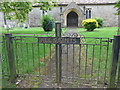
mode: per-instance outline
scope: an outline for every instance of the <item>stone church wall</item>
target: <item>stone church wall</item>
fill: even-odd
[[[117,25],[118,21],[118,16],[113,13],[116,13],[116,8],[115,10],[114,5],[97,5],[99,6],[93,5],[86,5],[86,8],[92,8],[91,12],[92,11],[91,13],[92,15],[91,14],[92,18],[96,17],[100,17],[104,19],[104,25],[109,27],[110,26],[117,26],[118,24]]]
[[[104,24],[105,26],[114,27],[118,25],[118,16],[113,14],[116,13],[116,8],[115,10],[114,5],[86,5],[85,4],[86,8],[91,8],[92,10],[91,9],[92,18],[96,17],[100,17],[104,19]],[[29,13],[29,17],[28,21],[31,27],[37,27],[41,26],[41,22],[42,12],[38,7],[34,7],[34,10],[33,8],[32,12]],[[52,15],[50,16],[53,16],[56,21],[58,21],[62,20],[61,16],[60,15],[60,7],[56,7],[51,10],[53,11],[51,11],[46,12]],[[5,25],[3,23],[3,15],[1,11],[0,14],[0,26],[1,26]],[[82,9],[80,10],[83,10],[83,6],[85,5],[80,5],[78,6]],[[62,11],[65,11],[63,10],[67,7],[66,6],[62,6]]]
[[[35,7],[29,14],[29,23],[31,27],[39,27],[41,22],[42,11],[38,8]]]
[[[118,16],[113,14],[116,13],[116,8],[115,10],[114,5],[96,5],[98,6],[94,5],[86,5],[86,8],[91,8],[92,10],[91,9],[92,13],[91,11],[92,18],[96,17],[100,17],[104,19],[104,26],[108,26],[109,27],[113,26],[114,27],[118,25]],[[30,13],[30,17],[29,22],[30,20],[30,26],[40,26],[41,25],[40,22],[42,14],[42,11],[39,10],[39,8],[34,8],[34,10]],[[52,15],[50,16],[53,16],[56,21],[60,21],[62,18],[60,16],[60,7],[56,7],[51,10],[53,11],[51,11],[46,12]],[[67,7],[66,6],[62,6],[62,11],[65,11],[63,10]],[[79,6],[83,11],[83,5],[79,5]]]

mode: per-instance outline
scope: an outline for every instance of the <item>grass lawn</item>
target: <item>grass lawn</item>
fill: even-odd
[[[52,32],[44,32],[43,28],[39,27],[32,27],[27,29],[21,28],[14,28],[10,30],[5,30],[4,28],[0,28],[0,31],[1,29],[2,33],[6,33],[19,34],[48,34],[46,33],[54,34],[55,30],[54,28]],[[67,29],[65,28],[61,29],[64,31]]]
[[[79,31],[80,29],[80,34],[85,36],[86,37],[104,37],[113,38],[114,35],[118,35],[117,34],[118,27],[105,27],[101,28],[98,28],[93,31],[94,32],[89,32],[82,28],[78,28]]]
[[[102,28],[96,29],[92,32],[89,32],[82,28],[78,28],[79,31],[80,29],[80,34],[84,36],[85,37],[86,37],[84,41],[84,43],[88,44],[88,46],[86,45],[84,45],[84,51],[87,52],[87,60],[85,60],[83,61],[83,65],[87,63],[87,69],[88,67],[90,72],[91,70],[93,73],[93,76],[91,77],[95,78],[99,76],[99,80],[98,83],[101,80],[103,83],[103,79],[106,83],[109,79],[110,72],[112,57],[112,47],[113,43],[103,42],[112,38],[114,38],[114,35],[118,35],[117,34],[118,27],[104,27]],[[89,37],[99,37],[102,39],[92,38],[86,38]],[[87,74],[86,78],[87,77],[90,78],[91,74]],[[99,45],[94,45],[96,44],[101,44]],[[92,66],[93,68],[93,72],[92,70]],[[81,76],[84,77],[84,76],[85,75]],[[101,38],[102,37],[104,38]]]
[[[36,27],[34,28],[25,29],[19,28],[15,28],[12,30],[6,31],[8,30],[3,30],[3,28],[0,28],[1,29],[3,34],[6,33],[12,33],[14,37],[15,36],[17,37],[15,38],[20,40],[15,40],[14,41],[14,47],[15,63],[17,68],[17,72],[18,74],[33,73],[39,72],[37,68],[40,66],[41,70],[42,69],[46,66],[46,61],[48,57],[46,56],[50,56],[50,49],[54,49],[54,45],[46,44],[38,44],[37,42],[37,38],[29,37],[20,37],[23,36],[27,36],[25,35],[15,35],[17,34],[37,34],[35,35],[26,35],[29,36],[42,36],[46,37],[50,36],[54,37],[54,35],[46,35],[49,34],[54,34],[55,32],[55,30],[54,30],[51,32],[44,32],[42,28]],[[109,44],[109,47],[105,46],[96,45],[88,45],[88,47],[86,50],[86,45],[83,49],[87,52],[87,56],[88,56],[86,60],[85,61],[87,62],[83,62],[85,66],[87,64],[88,67],[86,68],[89,68],[89,65],[93,65],[93,72],[94,70],[93,78],[94,78],[99,75],[101,80],[104,79],[105,76],[107,80],[108,80],[109,70],[110,72],[111,57],[112,47],[112,43],[102,42],[102,45],[104,44],[107,45]],[[78,28],[79,31],[80,29],[80,34],[86,37],[107,37],[107,38],[103,39],[95,39],[91,38],[85,39],[85,43],[92,44],[100,44],[102,40],[109,40],[107,39],[108,38],[113,38],[113,36],[117,34],[117,27],[105,27],[103,28],[95,29],[95,31],[91,32],[84,31],[86,30],[82,28]],[[3,64],[4,72],[9,74],[7,66],[8,66],[8,64],[7,59],[5,55],[7,54],[4,49],[5,49],[5,45],[3,45],[3,58]],[[62,30],[62,33],[64,33],[66,29],[64,27]],[[44,35],[36,35],[38,34],[46,34]],[[90,75],[88,74],[88,76],[85,76],[89,78]],[[108,56],[107,58],[107,54],[108,52]],[[109,51],[107,50],[108,48],[109,50]],[[106,77],[105,74],[107,74]],[[94,54],[94,58],[93,57]],[[107,68],[106,66],[107,64]],[[91,68],[90,70],[92,70]],[[41,74],[43,74],[42,72]],[[93,61],[94,60],[94,63]]]
[[[6,33],[19,34],[39,34],[50,33],[54,33],[54,29],[53,32],[44,32],[43,28],[39,27],[32,27],[27,29],[19,28],[14,28],[10,30],[6,30],[2,28],[0,28],[2,31],[2,33]]]
[[[38,27],[35,28],[24,29],[20,28],[14,28],[13,30],[9,30],[9,34],[10,33],[14,34],[12,35],[15,36],[15,39],[20,39],[18,40],[14,40],[14,47],[15,57],[17,61],[16,62],[18,66],[17,66],[20,70],[19,69],[19,73],[21,73],[21,69],[24,69],[24,73],[33,70],[33,67],[32,66],[36,67],[37,66],[38,66],[38,57],[42,58],[43,56],[44,58],[49,51],[50,47],[48,44],[39,44],[39,47],[38,44],[38,39],[33,36],[48,37],[49,36],[50,38],[50,36],[54,37],[56,35],[48,35],[51,34],[55,34],[55,29],[51,32],[44,32],[44,30],[42,28]],[[3,35],[4,33],[8,33],[8,31],[4,30],[2,30]],[[63,28],[62,31],[63,34],[66,29],[64,28]],[[26,64],[25,68],[21,68],[19,67],[24,67],[24,64]],[[40,51],[39,53],[38,50],[39,48],[40,50]],[[28,34],[27,36],[23,34]],[[30,35],[32,34],[37,34],[35,35]],[[38,53],[41,55],[39,57]],[[20,34],[21,35],[16,35],[16,34]],[[25,36],[26,37],[21,37],[21,36]],[[55,45],[51,45],[51,47],[53,46]],[[6,53],[8,52],[4,52],[4,49],[3,52]],[[5,45],[4,47],[3,49],[5,48]],[[18,63],[22,62],[21,63],[21,64]],[[34,66],[33,64],[34,62]],[[36,62],[37,64],[35,64]],[[37,35],[38,34],[40,35]],[[29,37],[30,36],[32,37]],[[33,63],[30,63],[31,62]]]
[[[43,32],[45,31],[41,28],[37,27],[33,28],[25,29],[19,28],[15,28],[12,30],[6,31],[8,30],[3,30],[3,28],[0,28],[1,29],[3,34],[8,33],[12,33],[15,38],[13,38],[18,40],[13,40],[14,48],[14,53],[15,63],[17,71],[17,75],[18,74],[22,75],[28,73],[33,74],[31,73],[38,74],[44,74],[46,66],[46,61],[50,56],[50,54],[54,48],[54,44],[38,44],[38,39],[34,37],[40,36],[38,37],[54,37],[55,35],[54,36],[55,32],[55,28],[52,32]],[[3,60],[2,64],[2,68],[4,68],[4,73],[7,75],[9,75],[8,63],[6,55],[8,53],[5,50],[6,47],[5,42],[2,46],[2,55],[3,53],[2,60]],[[64,27],[62,30],[62,33],[64,33],[66,29]],[[25,37],[20,37],[23,36]],[[48,55],[49,57],[47,57]],[[24,35],[25,34],[27,35]],[[38,34],[40,35],[37,35]],[[51,34],[53,35],[50,35]],[[30,36],[32,37],[29,37]]]

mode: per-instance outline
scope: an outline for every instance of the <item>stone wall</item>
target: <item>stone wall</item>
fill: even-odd
[[[104,25],[109,27],[113,27],[118,26],[118,16],[113,14],[116,12],[116,8],[114,8],[114,5],[86,5],[85,4],[86,8],[92,8],[92,15],[93,19],[95,17],[100,17],[104,19]],[[29,13],[29,17],[28,21],[31,27],[37,27],[41,26],[42,11],[37,7],[33,7],[35,8],[32,10],[33,11]],[[51,10],[53,11],[48,11],[48,13],[52,15],[56,21],[65,20],[65,18],[61,17],[60,14],[60,7],[56,7]],[[3,15],[0,11],[0,26],[3,26]],[[79,7],[82,11],[83,9],[83,7],[84,5],[79,5]],[[66,6],[62,6],[62,10],[63,12],[66,8]],[[82,17],[81,17],[79,18],[84,18]]]
[[[50,11],[48,11],[48,15],[49,14],[53,17],[55,17],[53,18],[57,21],[60,21],[60,7],[56,7],[54,8]]]
[[[104,19],[104,26],[113,27],[117,26],[118,24],[118,16],[113,14],[116,12],[116,8],[115,10],[114,5],[96,5],[98,6],[94,5],[86,5],[86,8],[92,8],[91,12],[92,10],[92,18],[96,17],[100,17]],[[40,22],[42,14],[42,12],[38,9],[40,8],[34,8],[34,9],[30,14],[30,20],[29,18],[30,22],[30,26],[40,26]],[[53,11],[48,11],[48,13],[52,15],[56,21],[61,21],[59,20],[63,19],[60,15],[60,7],[56,7],[51,10]],[[79,7],[82,11],[83,9],[83,5],[79,5]],[[62,6],[62,11],[65,11],[63,10],[67,7],[66,6]],[[82,16],[81,18],[83,18]]]
[[[113,13],[116,13],[116,8],[115,10],[114,5],[97,5],[99,6],[93,5],[86,5],[86,8],[92,8],[92,18],[96,17],[100,17],[104,19],[104,25],[109,27],[112,26],[117,26],[118,24],[118,16]],[[81,8],[83,7],[82,5]]]
[[[38,8],[35,7],[29,14],[29,21],[30,27],[38,27],[42,24],[39,23],[41,23],[42,11]]]

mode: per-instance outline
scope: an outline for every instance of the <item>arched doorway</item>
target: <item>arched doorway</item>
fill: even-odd
[[[78,16],[76,12],[72,11],[69,13],[68,12],[67,19],[67,27],[78,27]]]

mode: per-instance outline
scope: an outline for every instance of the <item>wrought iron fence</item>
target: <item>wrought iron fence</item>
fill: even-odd
[[[28,77],[33,76],[31,77],[36,76],[40,78],[37,78],[42,80],[43,79],[39,77],[41,76],[45,76],[47,75],[51,77],[52,77],[52,74],[56,72],[53,70],[54,72],[51,73],[52,67],[51,63],[55,62],[56,61],[51,59],[54,57],[55,57],[55,45],[53,44],[44,44],[38,43],[38,37],[34,36],[12,36],[8,38],[12,38],[9,40],[6,39],[7,37],[3,36],[2,51],[2,64],[3,72],[3,76],[5,76],[8,80],[11,79],[14,81],[13,77],[10,76],[14,76],[15,79],[17,77],[19,81],[19,78],[23,78],[23,76],[25,80]],[[15,65],[14,67],[10,65],[11,63]],[[14,74],[11,75],[12,71],[15,71]],[[11,43],[9,46],[6,44]],[[13,50],[13,52],[9,52],[9,51]],[[10,63],[9,60],[12,59],[12,60]],[[11,58],[10,56],[14,56],[13,55],[15,56]],[[12,45],[13,47],[10,46]],[[48,69],[49,67],[49,71]]]
[[[110,77],[111,56],[112,54],[111,49],[112,47],[112,43],[109,43],[110,39],[108,38],[104,38],[86,37],[80,37],[82,42],[79,43],[81,44],[63,44],[62,47],[62,83],[68,83],[76,82],[78,86],[83,86],[85,85],[87,87],[107,87]],[[51,80],[55,81],[56,79],[56,69],[55,50],[55,45],[53,44],[42,44],[38,43],[38,37],[30,36],[14,36],[12,37],[14,53],[15,67],[14,67],[18,78],[22,77],[20,76],[24,76],[28,77],[30,75],[43,76],[47,76],[47,79],[51,77]],[[2,61],[4,76],[10,76],[10,71],[8,59],[8,51],[6,51],[6,45],[7,43],[5,37],[3,37],[3,44]],[[74,85],[76,83],[72,84]]]
[[[61,44],[61,57],[60,57],[62,61],[57,62],[56,58],[57,56],[55,52],[56,52],[56,45],[54,44],[39,43],[39,36],[21,36],[17,35],[17,36],[6,34],[7,35],[3,35],[2,48],[2,64],[3,76],[9,80],[14,82],[19,80],[19,78],[22,78],[22,82],[27,79],[30,80],[34,77],[38,77],[35,79],[33,79],[33,83],[36,79],[37,82],[47,82],[55,84],[57,80],[61,80],[61,84],[67,85],[65,86],[68,87],[76,87],[83,88],[87,87],[91,88],[98,87],[107,88],[108,86],[111,87],[119,87],[120,72],[119,59],[118,61],[120,46],[120,36],[115,36],[114,40],[114,44],[112,47],[112,39],[100,37],[87,37],[81,36],[83,37],[76,37],[81,39],[79,44],[65,43],[67,44]],[[58,68],[58,63],[61,64]],[[113,48],[113,53],[112,51]]]
[[[110,70],[111,62],[111,49],[112,43],[109,43],[110,39],[108,38],[104,38],[86,37],[82,37],[84,40],[78,45],[74,45],[76,44],[71,45],[67,44],[68,45],[63,45],[64,47],[62,48],[63,52],[62,65],[63,63],[62,67],[64,67],[62,72],[65,80],[67,79],[69,80],[65,82],[69,82],[70,78],[74,81],[72,81],[70,82],[76,81],[78,83],[79,81],[79,87],[81,84],[85,85],[85,84],[90,87],[104,87],[108,85]]]

